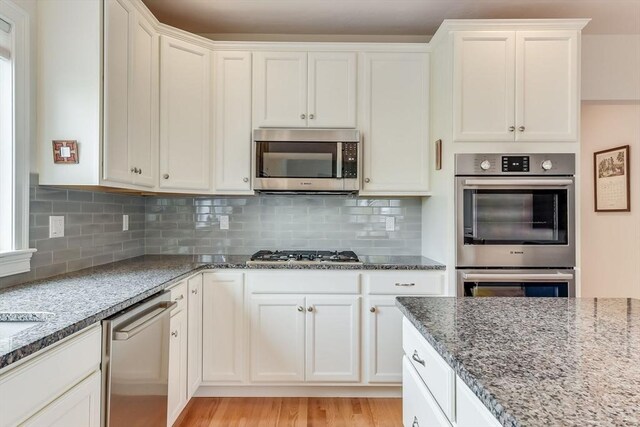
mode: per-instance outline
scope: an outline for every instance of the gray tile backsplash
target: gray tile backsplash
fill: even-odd
[[[210,253],[233,254],[250,254],[261,249],[326,249],[353,250],[362,255],[415,255],[421,252],[421,198],[365,198],[350,196],[308,196],[304,195],[288,196],[260,195],[248,197],[146,197],[145,246],[147,254],[197,254]],[[229,215],[229,230],[221,230],[219,220],[221,215]],[[385,219],[392,216],[395,221],[395,231],[385,231]]]

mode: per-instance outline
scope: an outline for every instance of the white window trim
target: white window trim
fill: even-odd
[[[14,251],[0,253],[0,277],[26,272],[30,271],[30,260],[35,249],[29,249],[29,160],[31,139],[30,118],[31,75],[30,70],[30,22],[28,13],[9,0],[0,0],[0,14],[12,24],[13,44],[12,60],[14,61],[14,87],[15,99],[14,128],[16,142],[15,147],[14,230]]]

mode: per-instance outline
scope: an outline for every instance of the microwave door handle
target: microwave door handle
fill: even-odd
[[[464,186],[499,186],[522,187],[562,187],[571,185],[575,182],[571,179],[464,179]]]
[[[507,273],[463,273],[462,277],[464,280],[477,281],[554,281],[573,280],[574,278],[573,274],[565,273],[533,273],[529,274]]]
[[[339,142],[335,145],[337,145],[336,150],[336,178],[342,178],[343,176],[343,155],[344,157],[343,148],[343,142]]]

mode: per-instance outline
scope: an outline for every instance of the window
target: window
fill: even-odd
[[[0,277],[29,271],[31,254],[35,251],[28,248],[28,169],[29,137],[28,90],[30,82],[28,63],[27,13],[7,0],[0,0],[0,154],[0,220]]]

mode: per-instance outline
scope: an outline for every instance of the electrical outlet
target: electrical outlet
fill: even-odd
[[[227,215],[223,215],[219,217],[220,227],[221,230],[228,230],[229,228],[229,216]]]
[[[49,238],[53,238],[64,237],[64,216],[49,216]]]
[[[394,231],[395,229],[395,218],[393,217],[386,217],[385,223],[385,227],[386,231]]]
[[[128,231],[129,229],[129,215],[123,215],[123,219],[122,230],[124,231]]]

